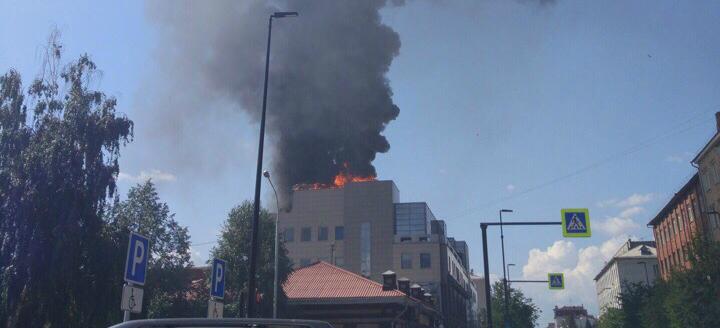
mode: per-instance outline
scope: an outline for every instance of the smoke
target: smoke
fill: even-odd
[[[191,80],[194,87],[202,90],[183,90],[178,83],[176,94],[186,96],[190,94],[221,98],[239,108],[256,121],[260,120],[268,21],[269,15],[276,11],[298,11],[300,17],[275,19],[273,23],[268,96],[267,126],[273,161],[273,175],[284,192],[297,183],[330,183],[335,175],[348,165],[347,173],[362,176],[376,176],[372,163],[377,153],[388,152],[390,145],[382,133],[387,123],[399,116],[399,109],[391,100],[392,92],[385,74],[401,48],[398,33],[382,23],[379,12],[386,4],[385,0],[342,1],[332,0],[292,1],[259,1],[153,1],[148,4],[148,17],[160,27],[160,51],[164,64],[177,69],[164,70],[171,80]],[[161,108],[172,108],[171,116],[178,120],[191,119],[207,109],[201,106],[176,106],[168,99],[166,104],[155,104]],[[186,125],[182,121],[156,128],[161,133],[172,133],[173,127]],[[391,5],[403,4],[396,0]],[[197,99],[190,102],[203,103]]]

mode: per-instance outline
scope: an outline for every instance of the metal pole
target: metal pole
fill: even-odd
[[[124,310],[123,313],[123,322],[126,322],[131,320],[130,317],[130,311],[128,310]],[[129,283],[125,283],[127,284],[126,285],[131,286],[133,285]]]
[[[508,287],[506,269],[506,265],[504,247],[504,240],[503,223],[502,216],[503,210],[500,210],[499,213],[500,220],[501,242],[502,261],[503,267],[503,274],[504,300],[504,304],[503,323],[504,327],[508,327],[506,318],[508,317],[509,309],[508,291]]]
[[[483,259],[484,265],[486,304],[488,328],[493,328],[491,306],[491,295],[489,279],[489,266],[488,259],[487,236],[487,227],[489,226],[500,225],[500,223],[494,222],[487,222],[485,223],[481,223],[483,251]],[[558,221],[541,221],[529,222],[510,222],[503,225],[520,226],[551,225],[561,225],[562,223]]]
[[[279,205],[279,199],[275,188],[268,171],[266,171],[262,174],[266,177],[270,184],[275,196],[277,212],[276,216],[275,225],[274,266],[274,273],[273,296],[273,318],[277,318],[277,309],[278,287],[278,281],[279,273],[278,275],[279,265],[279,222],[281,209]]]
[[[489,278],[489,263],[488,258],[487,235],[487,225],[481,223],[482,238],[483,252],[483,261],[484,277],[486,304],[486,311],[487,327],[492,328],[493,326],[492,318],[491,299],[491,289]]]
[[[271,15],[269,19],[267,45],[265,69],[265,74],[260,131],[258,153],[256,177],[253,218],[250,245],[251,243],[251,251],[249,259],[248,281],[247,308],[246,317],[250,318],[255,316],[256,272],[256,262],[258,257],[259,245],[258,237],[259,223],[260,200],[261,186],[261,179],[263,155],[267,97],[268,81],[272,23],[273,16]]]

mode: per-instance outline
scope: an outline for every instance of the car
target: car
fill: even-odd
[[[320,321],[287,319],[266,319],[244,318],[230,318],[218,319],[196,318],[185,318],[181,319],[157,319],[135,320],[129,321],[112,326],[109,328],[152,328],[157,327],[168,328],[213,327],[243,328],[247,327],[268,328],[333,328],[329,323]]]

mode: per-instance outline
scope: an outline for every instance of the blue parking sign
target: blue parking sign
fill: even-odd
[[[213,261],[211,281],[211,295],[213,298],[220,299],[224,299],[224,291],[226,272],[226,261],[216,258]]]
[[[127,257],[126,261],[124,278],[126,282],[140,285],[144,285],[146,277],[147,266],[150,252],[149,239],[134,232],[131,232],[128,245]]]

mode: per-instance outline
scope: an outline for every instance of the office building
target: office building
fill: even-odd
[[[619,298],[622,293],[627,290],[629,284],[643,284],[652,285],[659,277],[657,255],[654,241],[635,241],[628,240],[614,255],[613,257],[594,278],[599,307],[601,315],[605,313],[608,308],[621,308]]]
[[[401,203],[396,185],[391,181],[369,181],[364,182],[351,182],[340,188],[312,188],[295,190],[292,196],[292,209],[283,215],[279,225],[284,237],[289,256],[297,268],[302,268],[318,260],[322,260],[375,281],[381,281],[383,271],[392,270],[401,278],[406,278],[420,286],[436,300],[435,305],[442,314],[445,327],[468,327],[474,324],[472,318],[477,317],[477,292],[469,277],[469,251],[466,243],[448,238],[445,222],[436,218],[425,202]]]
[[[588,314],[587,310],[582,306],[571,306],[555,307],[553,311],[555,320],[554,327],[562,328],[566,327],[593,328],[597,327],[598,321],[594,316]]]

